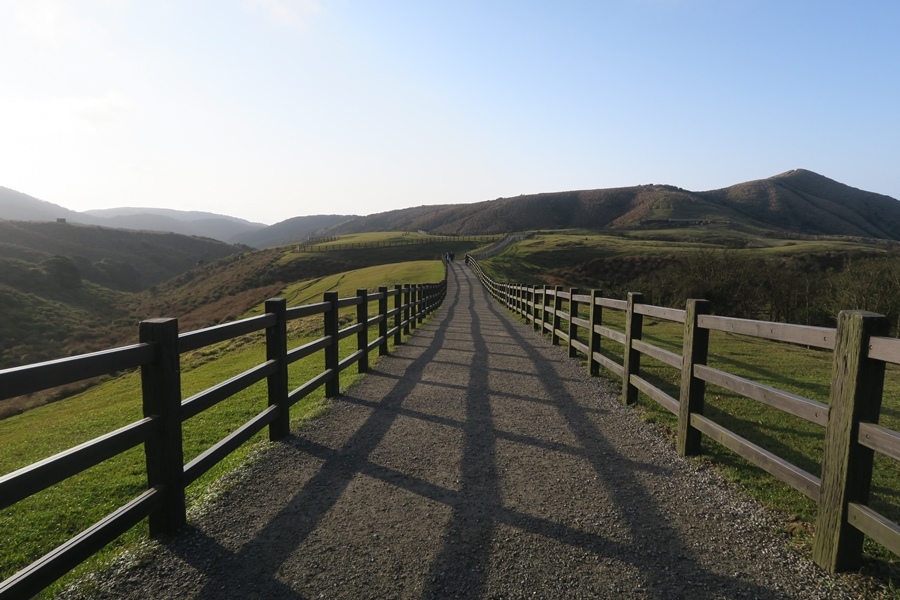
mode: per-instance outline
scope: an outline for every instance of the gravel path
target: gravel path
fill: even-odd
[[[765,599],[858,597],[853,578],[832,578],[787,546],[775,517],[734,491],[703,463],[681,459],[653,426],[637,421],[633,410],[620,405],[609,382],[585,376],[581,367],[489,300],[468,269],[457,263],[451,270],[448,300],[432,321],[333,404],[332,410],[237,473],[235,484],[191,522],[185,533],[93,577],[89,586],[63,595],[68,598],[302,598],[614,598],[667,599],[760,598]]]

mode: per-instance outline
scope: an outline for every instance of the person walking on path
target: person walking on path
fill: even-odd
[[[490,300],[469,268],[448,268],[448,297],[436,316],[338,399],[327,414],[266,451],[231,478],[232,485],[179,535],[161,544],[145,558],[93,578],[92,598],[508,598],[771,599],[852,597],[852,585],[828,575],[786,546],[772,515],[738,493],[700,462],[681,459],[654,426],[638,421],[633,410],[620,404],[610,382],[591,377],[574,361]]]

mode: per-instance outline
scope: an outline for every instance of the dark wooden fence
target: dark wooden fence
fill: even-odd
[[[858,569],[865,535],[896,554],[900,554],[900,526],[868,506],[875,452],[900,462],[900,433],[878,425],[886,364],[900,364],[900,340],[886,336],[889,324],[884,316],[861,311],[841,311],[836,329],[713,316],[706,300],[689,300],[685,310],[645,305],[641,294],[629,293],[626,300],[603,298],[596,289],[588,293],[555,287],[500,283],[487,276],[473,257],[465,257],[491,295],[551,339],[553,344],[566,344],[570,357],[586,357],[588,371],[595,376],[601,366],[622,378],[622,402],[632,404],[641,392],[677,416],[677,451],[683,455],[699,454],[702,434],[711,438],[812,499],[818,506],[813,556],[818,565],[831,571]],[[828,405],[707,366],[710,331],[717,330],[834,352]],[[821,426],[825,429],[820,478],[733,432],[703,414],[707,382]],[[643,317],[683,324],[683,347],[680,355],[642,340]],[[649,356],[681,373],[678,399],[651,384],[641,373],[641,356]],[[603,310],[624,311],[624,333],[603,325]],[[603,339],[622,345],[622,365],[599,351]]]
[[[339,395],[340,373],[355,363],[361,373],[367,371],[369,353],[377,349],[380,355],[387,354],[391,337],[396,345],[430,313],[438,308],[446,295],[446,277],[441,283],[396,285],[391,289],[382,286],[376,294],[359,289],[356,296],[339,299],[337,291],[325,293],[323,302],[288,308],[284,299],[267,300],[263,315],[179,335],[177,319],[152,319],[140,323],[138,344],[69,358],[0,371],[0,400],[120,371],[140,368],[144,418],[117,430],[0,477],[0,510],[12,505],[138,445],[144,444],[148,483],[146,491],[56,549],[0,583],[0,598],[27,598],[35,594],[147,517],[151,536],[173,532],[185,524],[185,487],[267,426],[270,440],[278,440],[289,434],[290,407],[323,385],[327,397]],[[181,396],[180,355],[264,329],[266,361],[183,401]],[[263,379],[267,379],[268,407],[185,465],[182,450],[182,423]],[[292,320],[321,314],[324,326],[324,336],[296,348],[287,349],[287,323]],[[288,365],[316,353],[324,354],[324,370],[296,389],[288,391]],[[339,340],[356,335],[356,351],[340,360],[338,349]],[[356,323],[339,329],[339,310],[356,306]],[[367,332],[377,325],[378,336],[370,340]],[[369,315],[369,305],[377,301],[377,313]]]
[[[361,249],[416,245],[472,241],[477,242],[489,242],[501,240],[506,236],[498,235],[456,236],[430,235],[422,237],[405,240],[390,240],[367,242],[323,243],[329,241],[337,241],[339,237],[325,238],[298,246],[300,250],[308,252],[328,252],[338,250]]]

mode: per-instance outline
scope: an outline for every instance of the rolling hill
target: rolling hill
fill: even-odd
[[[260,223],[254,223],[238,218],[206,212],[151,208],[117,208],[77,212],[5,187],[0,187],[0,220],[19,221],[54,222],[64,218],[66,222],[142,231],[156,231],[211,238],[228,243],[239,243],[234,238],[267,227]]]
[[[39,266],[56,255],[66,257],[77,267],[80,277],[109,288],[125,291],[139,291],[169,279],[198,265],[240,252],[242,248],[211,239],[170,233],[116,229],[73,223],[17,221],[0,221],[0,260],[14,260]]]
[[[242,252],[244,248],[209,239],[169,233],[124,230],[72,223],[16,221],[0,221],[0,368],[99,349],[134,339],[134,325],[137,321],[130,307],[134,293],[150,288],[202,265]]]
[[[163,231],[188,235],[206,237],[230,243],[241,243],[237,238],[267,228],[264,224],[256,223],[233,217],[200,211],[182,211],[170,209],[144,208],[115,208],[84,211],[82,214],[100,218],[98,224],[108,227],[137,230]]]
[[[234,236],[233,243],[240,243],[257,248],[269,248],[277,246],[300,242],[316,236],[322,231],[358,217],[343,215],[316,215],[296,217],[253,231]],[[388,229],[378,231],[389,231]]]
[[[785,234],[850,236],[900,240],[900,203],[891,197],[851,187],[807,170],[795,169],[769,178],[740,183],[723,189],[695,192],[669,185],[653,184],[628,187],[543,193],[465,204],[433,205],[393,210],[361,217],[349,215],[322,215],[295,217],[269,226],[215,214],[172,210],[123,208],[78,213],[0,186],[0,219],[48,221],[64,218],[72,222],[199,235],[261,249],[301,242],[313,237],[383,231],[422,231],[442,235],[476,235],[552,229],[632,229],[685,226],[701,222]]]
[[[330,228],[326,233],[334,235],[382,230],[421,230],[444,235],[471,235],[547,229],[635,229],[688,224],[698,221],[795,234],[853,236],[900,240],[900,202],[890,197],[853,188],[807,170],[797,169],[768,178],[734,185],[720,190],[693,192],[668,185],[647,185],[619,188],[533,194],[469,204],[416,207],[361,217]]]

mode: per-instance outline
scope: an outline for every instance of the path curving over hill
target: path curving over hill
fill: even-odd
[[[238,475],[238,483],[193,521],[184,534],[161,545],[152,555],[97,575],[90,589],[91,598],[413,598],[689,598],[696,600],[719,598],[854,598],[851,580],[831,578],[786,546],[770,515],[736,493],[700,463],[683,460],[653,426],[638,422],[632,409],[620,406],[609,383],[585,375],[582,368],[490,301],[468,269],[457,263],[451,270],[449,296],[437,316],[391,356],[380,360],[371,374],[339,399],[328,414],[267,452]]]

